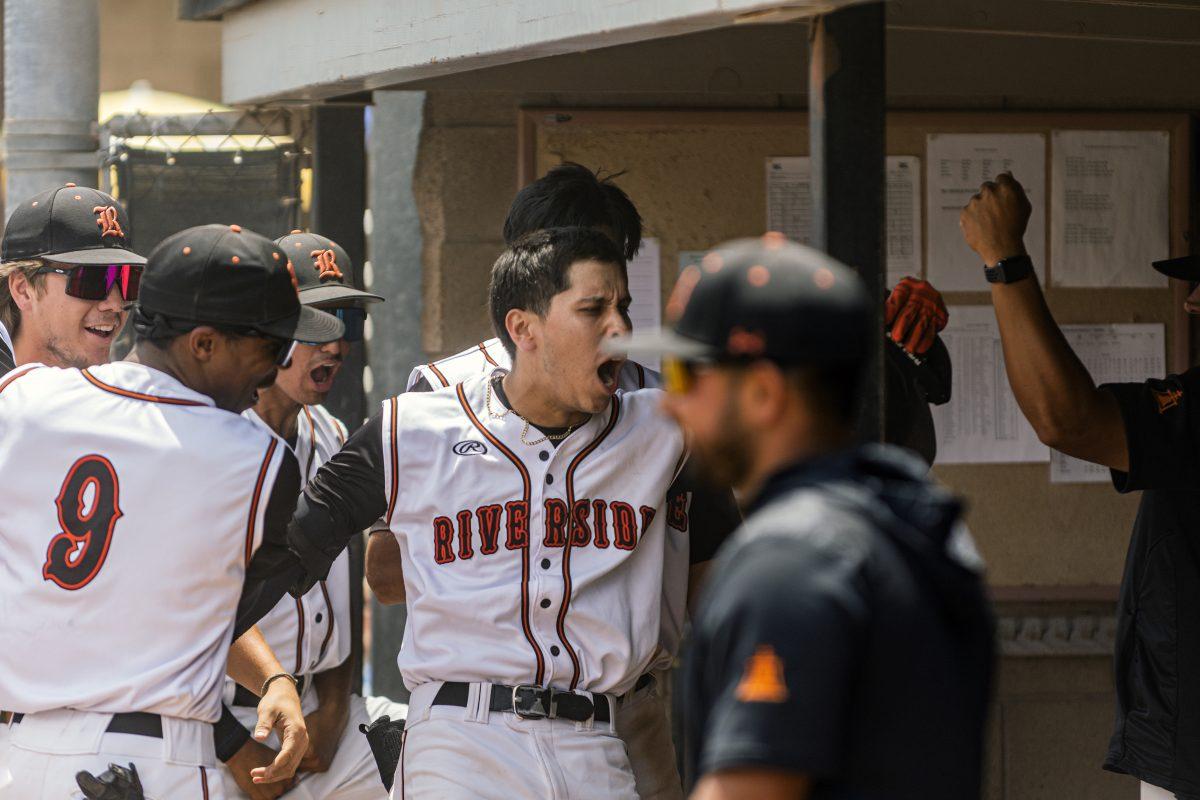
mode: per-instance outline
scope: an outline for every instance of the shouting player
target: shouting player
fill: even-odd
[[[136,286],[146,259],[129,249],[130,222],[122,206],[107,193],[69,183],[21,202],[13,211],[4,230],[0,268],[0,377],[18,363],[40,363],[82,368],[108,362],[110,344],[125,321],[124,305],[136,299]]]
[[[457,387],[394,397],[321,469],[302,497],[288,539],[317,573],[327,567],[353,532],[383,515],[400,547],[409,615],[398,667],[412,693],[404,750],[395,780],[393,797],[636,797],[633,769],[614,725],[642,676],[669,663],[675,642],[664,642],[670,615],[681,613],[688,560],[668,556],[674,540],[666,529],[686,529],[686,508],[666,502],[685,459],[682,433],[658,411],[658,390],[618,391],[621,361],[601,353],[603,341],[629,332],[624,255],[605,234],[580,227],[533,233],[505,252],[492,270],[491,317],[513,360],[513,370],[471,377]]]
[[[300,484],[295,456],[270,432],[238,416],[272,380],[296,338],[319,343],[343,335],[338,319],[300,306],[287,258],[272,242],[236,226],[209,225],[184,231],[166,239],[151,256],[135,313],[136,349],[123,361],[75,370],[25,363],[0,381],[0,469],[6,477],[6,500],[0,513],[0,546],[4,551],[0,603],[0,706],[18,712],[0,749],[0,797],[75,796],[76,773],[102,774],[110,763],[134,765],[147,797],[222,796],[219,780],[208,781],[215,763],[211,724],[220,716],[220,693],[231,641],[271,607],[291,558],[283,538]],[[255,772],[256,782],[289,778],[308,744],[294,681],[262,645],[254,655],[235,654],[227,666],[237,681],[265,698],[254,737],[264,740],[275,723],[285,743],[276,762]]]
[[[348,553],[341,553],[327,577],[301,598],[284,597],[257,625],[268,643],[302,684],[301,698],[310,743],[294,783],[252,784],[251,771],[277,758],[273,748],[252,739],[248,727],[253,727],[258,697],[227,680],[226,695],[231,711],[217,727],[218,757],[226,762],[225,783],[229,797],[274,798],[290,788],[289,797],[334,800],[364,800],[387,795],[366,739],[357,728],[386,714],[393,719],[404,719],[406,708],[387,699],[352,695],[350,573]],[[266,427],[287,442],[299,461],[302,485],[346,440],[346,427],[320,404],[328,395],[353,342],[362,341],[367,304],[384,298],[353,288],[353,265],[343,248],[323,236],[295,231],[275,242],[292,260],[302,303],[332,313],[345,323],[343,338],[322,344],[297,343],[290,365],[279,370],[274,384],[259,391],[257,404],[243,415]]]

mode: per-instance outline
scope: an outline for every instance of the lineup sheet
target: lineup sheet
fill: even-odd
[[[1056,131],[1052,133],[1051,284],[1059,287],[1165,287],[1168,279],[1153,269],[1150,262],[1169,257],[1169,134],[1164,131]]]
[[[992,180],[1002,172],[1008,171],[1023,185],[1033,209],[1024,240],[1038,273],[1039,280],[1044,282],[1046,205],[1045,176],[1045,136],[1041,134],[930,134],[927,138],[926,212],[927,218],[927,279],[941,291],[988,291],[981,260],[966,244],[959,223],[960,212],[984,182]]]
[[[949,352],[953,366],[952,397],[948,404],[932,407],[937,439],[937,464],[1048,462],[1050,450],[1041,443],[1018,407],[1006,374],[998,326],[991,305],[978,306],[950,306],[948,327],[940,334]]]
[[[1065,337],[1098,386],[1104,383],[1137,382],[1165,376],[1165,329],[1161,323],[1153,324],[1125,324],[1063,325],[1062,329]],[[1050,483],[1108,483],[1110,479],[1109,469],[1053,451],[1051,452]]]
[[[661,326],[662,295],[661,290],[661,252],[660,241],[653,237],[644,237],[638,253],[627,265],[628,285],[631,298],[631,303],[629,311],[633,331],[637,332],[658,330]],[[660,370],[660,358],[646,358],[642,360],[643,365],[656,371]]]
[[[885,239],[887,270],[887,286],[892,286],[907,275],[920,276],[922,256],[920,187],[920,158],[913,156],[889,156],[886,160],[886,222]],[[807,157],[769,157],[766,162],[767,210],[767,229],[781,232],[792,240],[808,246],[812,246],[813,212],[811,181],[811,159]]]

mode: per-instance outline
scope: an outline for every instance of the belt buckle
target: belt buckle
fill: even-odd
[[[537,719],[554,718],[554,702],[552,690],[538,686],[530,685],[518,685],[512,689],[512,709],[517,716],[526,719]]]

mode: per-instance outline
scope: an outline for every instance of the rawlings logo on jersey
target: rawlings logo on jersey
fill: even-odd
[[[601,549],[634,550],[642,534],[652,525],[657,510],[645,505],[636,510],[627,502],[583,499],[576,500],[569,513],[566,501],[551,497],[544,502],[542,545],[548,547],[565,547],[569,536],[572,547],[592,546]],[[458,511],[453,517],[437,516],[432,523],[435,562],[446,565],[457,560],[469,560],[477,554],[492,555],[499,551],[503,534],[503,545],[508,551],[528,548],[531,534],[529,504],[524,501],[510,501],[503,506],[496,504]]]
[[[481,442],[473,440],[465,440],[459,442],[453,446],[452,451],[458,456],[482,455],[487,453],[487,447]]]

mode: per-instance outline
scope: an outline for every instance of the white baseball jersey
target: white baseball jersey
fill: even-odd
[[[478,374],[458,386],[429,393],[408,393],[384,402],[382,417],[385,489],[389,492],[386,520],[400,545],[407,598],[408,619],[398,665],[408,688],[436,680],[552,685],[558,688],[617,693],[629,692],[640,675],[669,661],[671,648],[660,642],[665,592],[679,596],[680,609],[687,582],[687,558],[668,558],[668,527],[686,528],[679,509],[667,504],[668,491],[684,460],[684,441],[679,427],[659,412],[660,391],[617,392],[607,411],[597,414],[554,448],[548,441],[533,447],[521,442],[523,423],[515,413],[494,419],[486,409],[487,378]],[[503,408],[493,396],[492,409]]]
[[[256,624],[284,668],[298,676],[317,673],[337,667],[349,656],[351,648],[349,555],[345,550],[335,561],[326,579],[318,582],[303,598],[285,597]],[[302,484],[308,483],[321,465],[340,449],[347,436],[345,427],[321,405],[301,407],[294,451],[300,467]],[[242,415],[263,427],[269,429],[252,408]],[[235,689],[234,681],[226,679],[226,699],[231,700]]]
[[[299,491],[292,457],[283,441],[242,417],[214,407],[213,401],[162,372],[125,361],[81,370],[26,365],[0,381],[0,472],[3,476],[4,502],[0,504],[0,695],[0,707],[26,713],[65,708],[99,712],[148,712],[209,722],[217,720],[227,656],[247,565],[262,541],[268,505],[278,514],[271,497]]]
[[[407,380],[406,390],[411,390],[423,377],[433,390],[454,385],[477,375],[494,373],[497,369],[512,370],[511,358],[499,338],[493,338],[444,359],[414,367]],[[631,360],[626,360],[618,377],[618,387],[626,391],[633,391],[645,388],[657,388],[662,384],[659,374]]]

